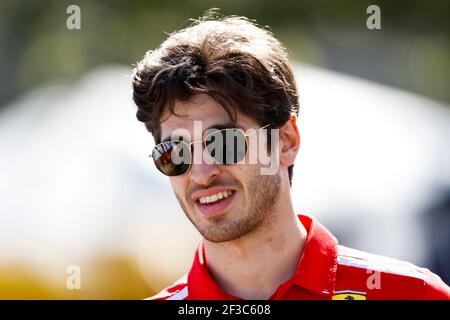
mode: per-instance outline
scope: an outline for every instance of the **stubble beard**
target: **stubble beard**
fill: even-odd
[[[175,191],[175,194],[182,209],[187,217],[205,239],[211,242],[217,243],[236,240],[244,236],[254,233],[264,225],[267,225],[273,218],[272,213],[279,197],[281,182],[280,174],[270,175],[260,175],[258,170],[248,185],[247,193],[249,198],[247,203],[244,204],[241,212],[237,212],[232,214],[228,213],[215,217],[208,218],[208,223],[197,218],[193,209],[189,210],[179,195]],[[242,192],[241,188],[238,192]]]

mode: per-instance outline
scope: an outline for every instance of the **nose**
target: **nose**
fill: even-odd
[[[208,164],[203,162],[200,164],[192,164],[190,172],[191,178],[196,184],[201,185],[209,185],[210,183],[214,178],[214,177],[219,175],[220,174],[220,170],[219,165],[215,164]]]

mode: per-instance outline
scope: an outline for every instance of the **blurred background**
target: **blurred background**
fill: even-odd
[[[147,50],[156,48],[171,32],[189,25],[189,18],[196,18],[212,7],[219,7],[224,15],[244,15],[271,29],[287,48],[296,70],[301,99],[299,123],[303,143],[296,163],[292,190],[296,211],[314,216],[337,236],[341,244],[409,261],[432,270],[450,284],[450,155],[449,24],[450,6],[448,0],[410,1],[273,1],[269,0],[101,1],[0,1],[0,299],[140,299],[149,297],[174,281],[189,269],[199,236],[181,211],[167,179],[159,174],[148,157],[153,145],[152,137],[135,117],[136,109],[131,100],[131,67]],[[381,30],[368,30],[366,7],[376,3],[381,9]],[[66,25],[68,5],[77,4],[81,10],[81,30],[69,30]],[[80,266],[81,289],[67,289],[67,268],[72,265]]]

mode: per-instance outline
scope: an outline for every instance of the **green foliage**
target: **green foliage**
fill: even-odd
[[[112,63],[131,65],[141,58],[146,51],[155,47],[170,33],[189,24],[189,18],[197,18],[210,7],[220,7],[223,14],[243,15],[256,20],[260,25],[267,26],[284,42],[293,58],[418,92],[445,101],[450,101],[448,90],[449,39],[448,29],[449,2],[445,0],[421,1],[376,1],[382,12],[382,31],[370,31],[365,27],[366,9],[373,1],[350,0],[342,1],[320,0],[311,1],[235,0],[196,0],[174,1],[151,0],[105,1],[31,1],[1,0],[0,8],[0,105],[35,86],[48,81],[72,81],[96,65]],[[66,7],[71,4],[78,4],[81,9],[82,30],[67,30],[66,25]]]

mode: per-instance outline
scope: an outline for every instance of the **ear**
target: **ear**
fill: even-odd
[[[294,162],[298,152],[300,145],[300,136],[296,121],[297,121],[296,115],[291,115],[291,118],[281,127],[279,131],[280,151],[280,165],[287,167],[291,166]]]

